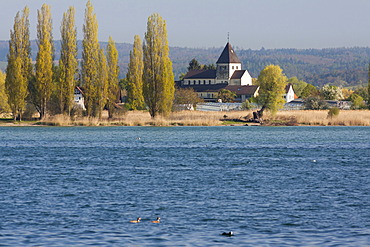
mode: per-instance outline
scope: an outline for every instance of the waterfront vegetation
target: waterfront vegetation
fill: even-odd
[[[5,126],[36,126],[40,125],[57,126],[211,126],[234,125],[256,125],[245,121],[252,116],[252,111],[214,112],[188,111],[173,112],[167,117],[158,116],[154,120],[147,111],[128,111],[124,113],[118,114],[115,118],[109,119],[107,111],[103,111],[102,119],[91,117],[76,117],[71,119],[69,116],[65,115],[48,116],[42,120],[26,121],[18,122],[6,117],[0,118],[0,125]],[[295,126],[299,125],[316,126],[370,126],[370,110],[341,110],[338,115],[330,117],[329,110],[297,110],[295,111],[279,111],[275,116],[266,111],[262,126]]]

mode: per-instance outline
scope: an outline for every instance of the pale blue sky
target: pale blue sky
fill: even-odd
[[[339,47],[370,46],[370,0],[92,0],[99,24],[99,39],[106,42],[111,35],[116,42],[125,42],[132,43],[135,34],[144,35],[148,16],[154,13],[159,13],[167,22],[168,35],[170,46],[207,48],[224,46],[227,41],[227,33],[230,32],[230,41],[233,46],[246,49],[275,48],[318,48]],[[60,39],[59,28],[63,13],[71,6],[76,6],[76,21],[80,40],[82,36],[82,29],[86,0],[0,0],[1,11],[0,20],[0,40],[9,40],[9,31],[12,27],[15,14],[26,5],[30,7],[31,38],[36,38],[36,30],[37,10],[45,3],[51,5],[54,28],[53,34],[55,39]]]

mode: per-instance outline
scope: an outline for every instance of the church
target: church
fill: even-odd
[[[213,102],[217,101],[218,92],[222,89],[230,90],[237,95],[235,99],[236,102],[243,102],[247,99],[258,96],[259,86],[252,85],[252,78],[247,70],[243,70],[241,62],[229,42],[228,42],[222,52],[216,63],[216,70],[193,70],[188,72],[184,77],[182,81],[177,82],[177,86],[181,88],[193,88],[195,92],[197,92],[200,98],[207,102]]]

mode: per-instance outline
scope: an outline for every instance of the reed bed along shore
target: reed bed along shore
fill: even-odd
[[[107,114],[103,114],[103,119],[83,117],[79,117],[72,119],[68,116],[60,115],[48,117],[36,123],[40,125],[61,126],[209,126],[232,125],[245,125],[244,121],[252,117],[252,111],[213,112],[187,111],[174,112],[167,117],[159,117],[152,119],[147,111],[130,111],[113,119],[108,119]],[[296,111],[280,111],[274,116],[267,112],[265,113],[263,125],[273,126],[296,125],[321,126],[370,126],[370,110],[341,110],[338,116],[328,117],[328,110],[298,110]],[[240,122],[233,120],[241,120]]]

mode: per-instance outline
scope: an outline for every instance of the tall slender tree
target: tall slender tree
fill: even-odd
[[[61,55],[59,63],[60,71],[60,77],[58,81],[57,90],[58,101],[60,108],[60,113],[65,113],[70,115],[73,105],[73,101],[75,82],[75,78],[78,64],[77,59],[77,32],[75,24],[75,11],[74,7],[70,7],[64,14],[60,30],[61,30]]]
[[[22,16],[18,11],[14,20],[13,30],[10,31],[10,35],[8,59],[8,63],[6,71],[5,88],[8,98],[8,103],[13,114],[14,119],[18,118],[21,120],[24,107],[25,107],[26,101],[28,82],[32,75],[31,52],[29,36],[29,9],[26,5],[22,12]]]
[[[172,63],[169,57],[169,49],[167,35],[166,23],[159,14],[153,14],[148,18],[147,29],[143,46],[144,59],[143,88],[144,98],[149,110],[151,117],[155,118],[158,114],[167,115],[171,112],[174,96],[174,77],[172,67]]]
[[[102,117],[102,113],[105,106],[107,102],[108,77],[108,71],[107,60],[103,49],[100,49],[98,58],[99,60],[98,75],[98,79],[96,83],[96,90],[94,106],[94,116],[98,116],[100,120]]]
[[[112,37],[109,37],[109,40],[107,48],[106,57],[107,55],[108,75],[107,97],[108,118],[113,118],[113,116],[115,108],[115,104],[118,96],[119,90],[119,84],[118,77],[119,73],[118,58],[118,52],[116,48],[115,42],[113,41]]]
[[[6,93],[5,92],[5,79],[6,75],[0,69],[0,113],[7,112],[9,112],[10,109],[8,103],[8,98]]]
[[[368,95],[367,104],[369,110],[370,108],[370,62],[369,64],[368,79]]]
[[[96,17],[93,6],[90,0],[86,3],[85,18],[85,22],[83,26],[84,37],[83,40],[83,48],[82,55],[83,59],[82,68],[82,83],[84,88],[85,98],[85,104],[88,116],[96,116],[96,108],[94,105],[96,101],[97,86],[99,78],[98,72],[99,64],[99,53],[100,47],[98,39],[98,25]]]
[[[133,49],[130,53],[130,59],[128,67],[128,72],[126,76],[128,83],[128,88],[127,93],[128,99],[128,103],[131,109],[136,110],[140,110],[145,108],[145,104],[143,94],[143,52],[142,43],[139,35],[135,35],[134,40]]]
[[[53,91],[53,62],[54,52],[52,32],[52,21],[50,9],[49,5],[43,3],[42,7],[38,12],[38,16],[37,35],[38,39],[37,43],[39,49],[36,60],[35,92],[38,96],[38,102],[34,102],[38,109],[40,114],[40,118],[42,118],[46,115],[47,111],[47,105]]]

